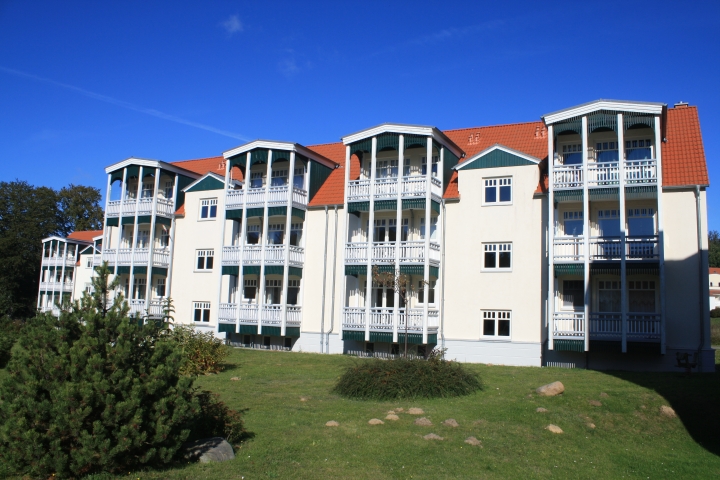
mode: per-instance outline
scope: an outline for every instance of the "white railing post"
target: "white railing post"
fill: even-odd
[[[625,185],[626,181],[625,174],[624,122],[622,113],[617,113],[617,120],[618,149],[619,167],[619,212],[621,243],[620,247],[621,249],[620,255],[621,265],[620,271],[621,275],[620,283],[621,289],[621,349],[622,353],[627,353],[627,322],[628,302],[626,262],[627,258],[627,246],[626,216]]]
[[[288,183],[289,192],[286,205],[287,205],[284,241],[284,254],[283,277],[281,316],[281,335],[283,338],[286,334],[287,318],[287,302],[289,279],[290,243],[292,216],[294,171],[295,163],[295,151],[290,152],[289,168],[288,172],[289,184]]]
[[[554,186],[554,142],[553,125],[547,125],[548,135],[548,223],[546,231],[546,243],[548,251],[548,270],[546,300],[547,304],[546,315],[548,338],[548,350],[554,350],[553,339],[554,305],[555,290],[554,283],[554,245],[555,227]]]
[[[396,201],[396,233],[394,257],[394,285],[399,278],[400,266],[402,234],[402,183],[404,167],[404,135],[398,134],[398,167],[396,179],[397,180]],[[400,307],[400,296],[398,291],[393,284],[394,296],[394,306],[392,328],[392,343],[398,343],[398,327]]]
[[[588,176],[588,165],[589,161],[588,154],[588,135],[587,114],[582,117],[582,139],[583,175],[584,179],[583,184],[583,227],[585,247],[585,252],[589,252],[589,216],[590,212],[589,205]],[[590,291],[590,282],[589,255],[586,254],[584,260],[584,318],[587,319],[589,315]],[[589,351],[589,328],[587,320],[585,326],[584,350]]]
[[[136,245],[138,230],[138,203],[141,196],[142,188],[143,173],[144,167],[140,165],[139,172],[137,190],[135,201],[134,215],[133,232],[133,237],[130,252],[130,269],[128,289],[128,297],[132,299],[134,291],[134,262]],[[120,219],[120,224],[122,229],[122,219]]]

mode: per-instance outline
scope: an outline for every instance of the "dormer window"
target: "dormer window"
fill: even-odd
[[[652,154],[651,142],[649,139],[641,140],[628,140],[625,142],[626,156],[626,160],[637,160],[652,159]]]
[[[618,146],[617,142],[612,141],[608,142],[600,142],[596,143],[596,162],[617,162],[619,157],[618,156]]]
[[[582,164],[582,144],[573,144],[569,145],[562,145],[562,163],[565,165],[577,165]]]
[[[273,170],[272,173],[271,186],[282,186],[287,185],[288,169],[282,170]]]

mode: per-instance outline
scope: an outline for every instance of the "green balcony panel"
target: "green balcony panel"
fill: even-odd
[[[223,332],[228,333],[236,333],[236,325],[234,324],[224,323],[220,323],[218,326],[218,332],[223,333]]]
[[[558,339],[553,341],[553,349],[557,351],[583,352],[585,351],[584,340],[574,340],[562,339]]]
[[[342,335],[343,342],[344,341],[352,340],[357,341],[364,341],[365,339],[365,332],[361,331],[355,331],[343,330]]]

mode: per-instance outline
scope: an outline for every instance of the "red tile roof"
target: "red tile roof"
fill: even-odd
[[[88,242],[92,242],[94,237],[101,236],[104,230],[94,230],[90,231],[76,231],[69,234],[67,238],[77,240]]]
[[[328,205],[338,205],[344,203],[345,164],[345,146],[340,142],[335,143],[314,145],[307,148],[339,164],[340,167],[332,171],[329,176],[309,203],[309,207]]]
[[[180,216],[184,216],[185,214],[185,205],[183,204],[176,210],[175,215]]]
[[[224,177],[225,173],[225,160],[223,156],[217,156],[215,157],[210,157],[198,159],[172,162],[168,162],[172,165],[202,175],[211,172],[218,174]]]
[[[712,267],[710,267],[709,270],[709,274],[713,274],[720,275],[720,268]]]
[[[666,134],[667,141],[662,146],[663,186],[709,185],[709,181],[697,107],[686,106],[667,109]]]

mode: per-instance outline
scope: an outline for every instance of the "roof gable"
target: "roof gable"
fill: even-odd
[[[208,173],[202,177],[191,184],[183,190],[185,193],[201,191],[220,190],[224,188],[224,179],[221,177],[213,173]]]
[[[498,144],[490,147],[467,160],[452,168],[456,170],[465,169],[480,169],[519,166],[539,165],[540,159],[509,148]]]

